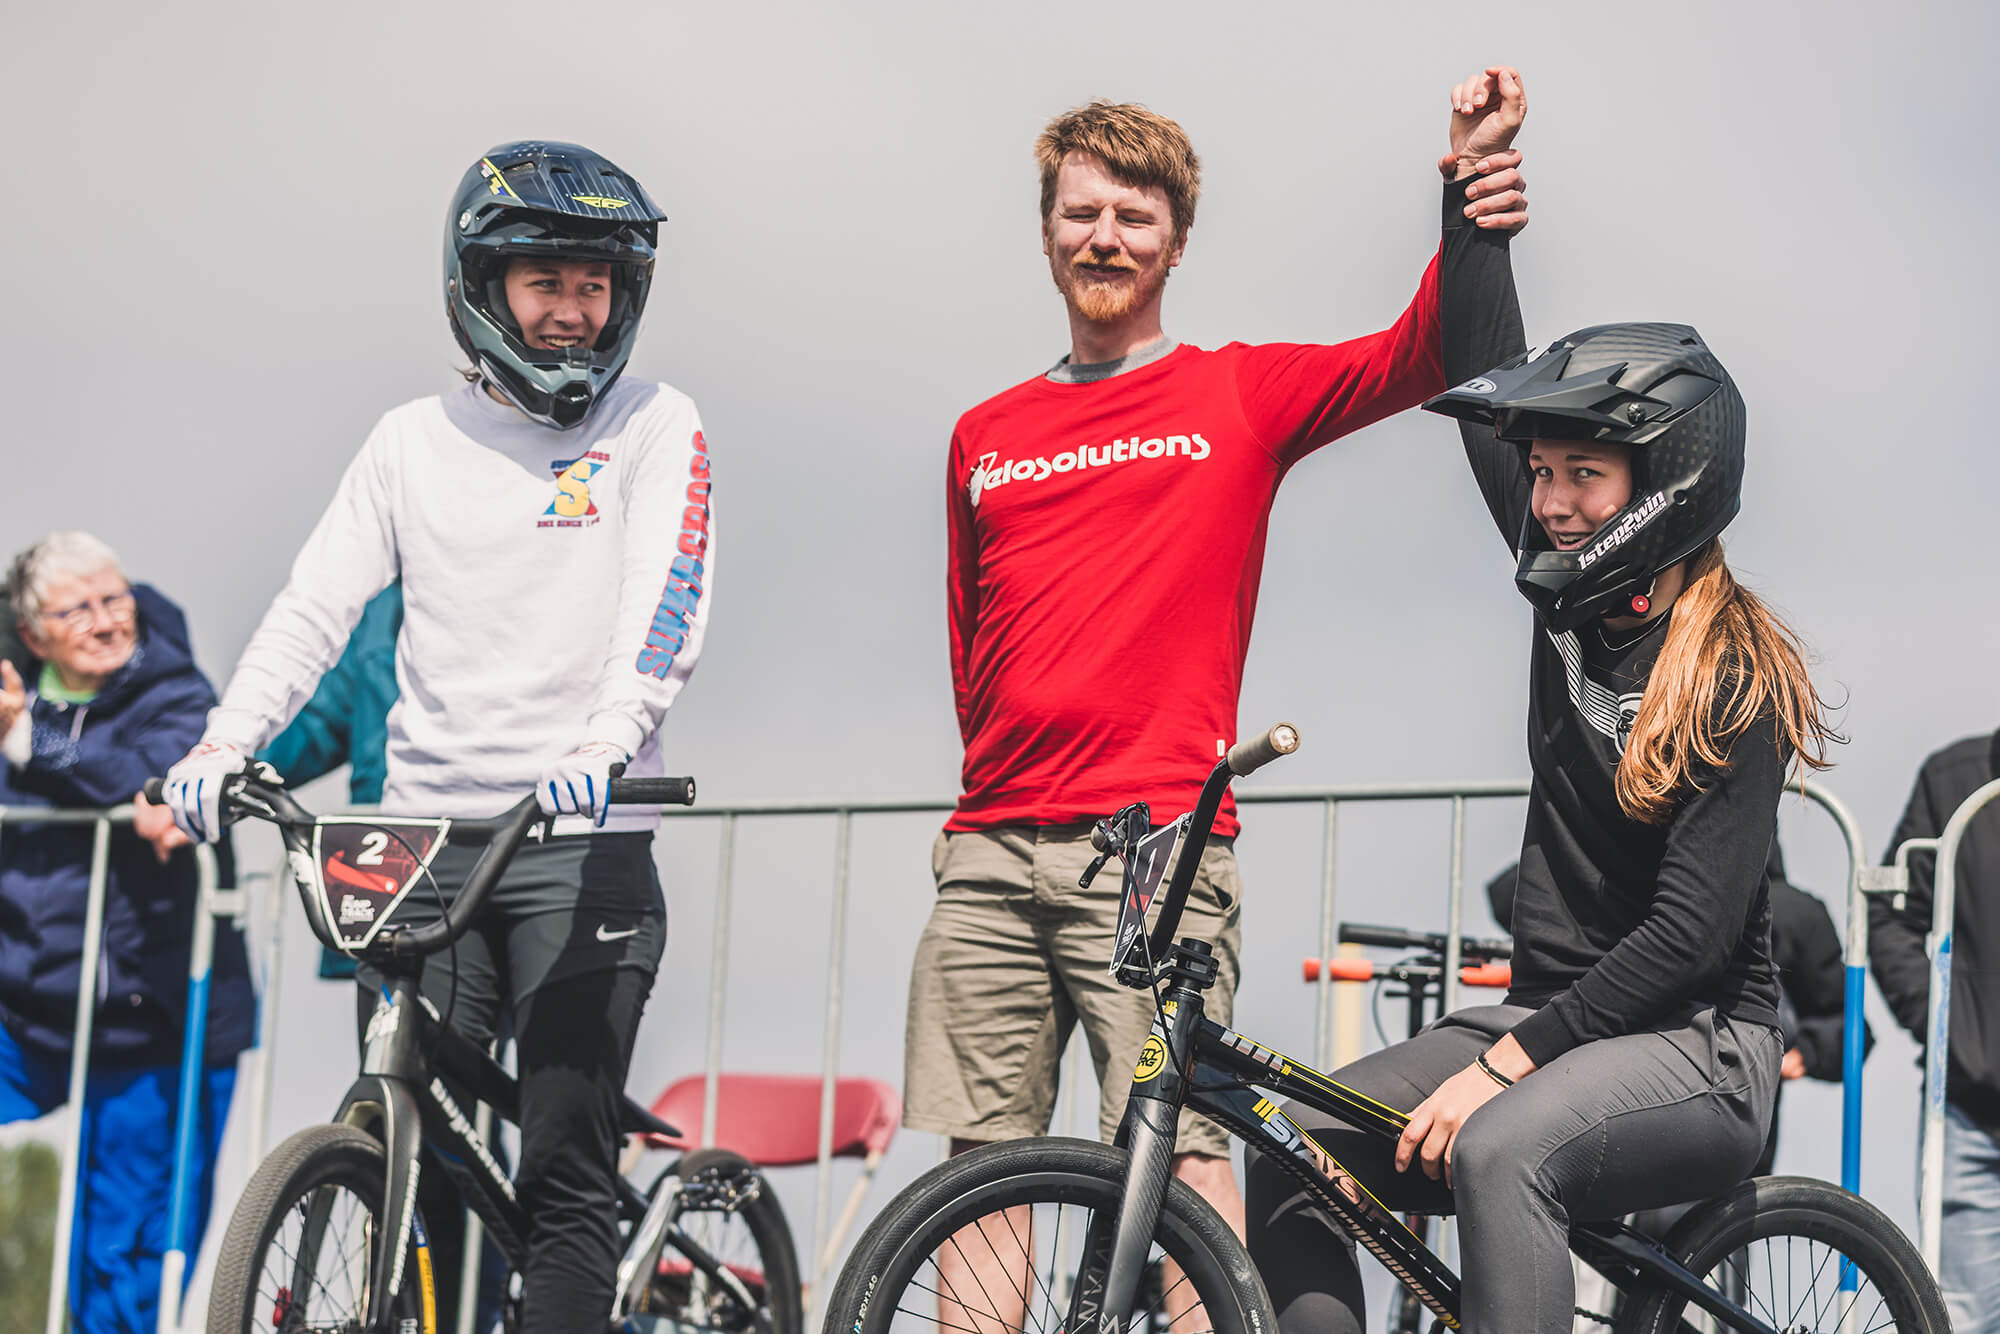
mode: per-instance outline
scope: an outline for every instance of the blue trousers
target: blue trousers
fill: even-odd
[[[162,1256],[169,1245],[170,1192],[180,1083],[178,1065],[95,1069],[87,1079],[82,1133],[83,1155],[79,1176],[68,1285],[72,1323],[79,1334],[155,1334],[158,1323]],[[68,1065],[23,1049],[0,1027],[0,1124],[40,1117],[62,1105],[67,1093]],[[215,1162],[235,1081],[234,1063],[205,1071],[191,1193],[190,1271],[208,1220]]]
[[[1939,1278],[1954,1330],[1959,1334],[2000,1334],[2000,1140],[1948,1101],[1945,1110],[1945,1145]]]

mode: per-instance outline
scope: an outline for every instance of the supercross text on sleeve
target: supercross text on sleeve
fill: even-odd
[[[397,655],[399,699],[390,716],[383,806],[391,810],[480,817],[502,809],[529,790],[542,766],[586,740],[614,741],[633,753],[633,776],[663,773],[655,732],[698,658],[712,596],[714,549],[710,457],[693,402],[666,385],[621,379],[577,429],[551,432],[473,386],[394,409],[372,432],[251,643],[210,722],[209,734],[252,751],[285,724],[335,657],[369,598],[400,573],[406,602]],[[619,808],[605,828],[649,829],[657,816],[643,808]]]

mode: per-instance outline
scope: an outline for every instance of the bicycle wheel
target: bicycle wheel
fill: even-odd
[[[1755,1178],[1691,1214],[1665,1240],[1666,1249],[1712,1287],[1744,1292],[1743,1307],[1775,1328],[1863,1334],[1892,1330],[1905,1334],[1948,1334],[1950,1327],[1941,1296],[1919,1254],[1893,1222],[1862,1198],[1822,1181],[1794,1177]],[[1718,1328],[1720,1324],[1678,1295],[1653,1290],[1637,1295],[1616,1328],[1623,1334],[1664,1334],[1684,1327]]]
[[[680,1177],[683,1193],[675,1224],[691,1245],[669,1238],[641,1308],[646,1313],[668,1317],[679,1324],[737,1334],[801,1334],[803,1319],[799,1266],[789,1226],[775,1194],[753,1164],[727,1149],[704,1149],[687,1154],[667,1171]],[[715,1273],[718,1267],[741,1285],[740,1289]]]
[[[373,1273],[375,1242],[383,1222],[382,1197],[386,1163],[381,1143],[354,1127],[328,1124],[309,1127],[286,1139],[255,1171],[233,1213],[218,1255],[206,1327],[209,1334],[357,1334],[362,1330],[368,1295],[388,1277]],[[436,1334],[434,1286],[428,1251],[412,1244],[390,1309],[396,1329]]]
[[[825,1330],[832,1334],[1000,1334],[1006,1331],[1069,1329],[1070,1294],[1092,1221],[1114,1217],[1123,1192],[1127,1154],[1090,1141],[1041,1137],[988,1145],[941,1163],[898,1195],[862,1236],[845,1266],[827,1308]],[[1277,1328],[1267,1295],[1240,1242],[1211,1208],[1181,1181],[1169,1181],[1148,1262],[1163,1275],[1158,1284],[1142,1283],[1133,1311],[1124,1314],[1120,1329],[1171,1328],[1177,1334],[1267,1334]]]

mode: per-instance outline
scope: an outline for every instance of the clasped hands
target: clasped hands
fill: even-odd
[[[1445,180],[1459,180],[1475,175],[1482,178],[1466,186],[1466,215],[1479,228],[1517,234],[1528,222],[1526,183],[1518,169],[1523,155],[1511,146],[1524,121],[1527,109],[1524,85],[1515,68],[1495,64],[1455,85],[1451,93],[1450,151],[1439,160],[1438,167]]]

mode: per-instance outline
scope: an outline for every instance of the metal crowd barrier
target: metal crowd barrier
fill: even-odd
[[[191,1193],[206,1032],[209,979],[216,919],[242,917],[244,906],[242,892],[217,886],[217,862],[211,847],[196,847],[197,917],[191,951],[168,1232],[169,1248],[162,1258],[159,1327],[161,1334],[179,1334],[182,1290],[189,1259],[193,1213]],[[83,1108],[87,1091],[95,1005],[77,1005],[65,1111],[71,1122],[60,1174],[46,1334],[63,1334],[68,1324],[68,1288],[79,1177],[85,1153]],[[94,826],[78,996],[96,996],[101,961],[110,836],[113,825],[131,823],[131,806],[95,810],[0,806],[0,838],[6,823],[90,825]],[[260,1046],[251,1054],[254,1092],[267,1086],[270,1024],[276,1021],[273,1013],[260,1024]],[[261,1137],[251,1145],[251,1162],[261,1157]]]
[[[1919,1247],[1933,1275],[1939,1271],[1941,1233],[1945,1103],[1958,851],[1972,818],[2000,796],[2000,778],[1971,793],[1950,816],[1938,837],[1910,839],[1896,849],[1893,866],[1875,869],[1867,892],[1898,895],[1907,891],[1909,856],[1918,851],[1935,852],[1934,895],[1928,944],[1931,959],[1925,1048],[1926,1052],[1919,1185]],[[1860,909],[1863,935],[1866,930],[1866,909]],[[1857,891],[1851,917],[1862,900]],[[1855,1037],[1849,1033],[1850,1049]]]
[[[856,816],[949,812],[956,804],[949,799],[913,798],[864,801],[767,801],[664,811],[665,818],[717,820],[719,829],[701,1143],[713,1143],[723,1045],[736,836],[739,820],[758,817],[832,816],[835,821],[822,1054],[818,1168],[811,1249],[804,1255],[821,1257],[829,1230],[832,1201],[832,1149],[853,825]],[[1506,782],[1377,784],[1242,790],[1235,797],[1243,805],[1319,805],[1323,811],[1320,944],[1321,958],[1335,954],[1335,853],[1342,804],[1448,800],[1452,816],[1451,853],[1446,905],[1445,1007],[1457,1006],[1464,895],[1463,862],[1467,802],[1527,796],[1527,782]],[[1859,1189],[1861,1006],[1866,968],[1866,913],[1862,887],[1869,867],[1858,825],[1838,797],[1809,781],[1802,794],[1825,810],[1840,829],[1848,850],[1847,1011],[1842,1180],[1848,1190]],[[1324,973],[1318,985],[1315,1054],[1321,1068],[1331,1064],[1334,1038],[1332,981]],[[275,1024],[275,985],[266,991],[265,1022]],[[808,1329],[818,1314],[808,1311]]]

